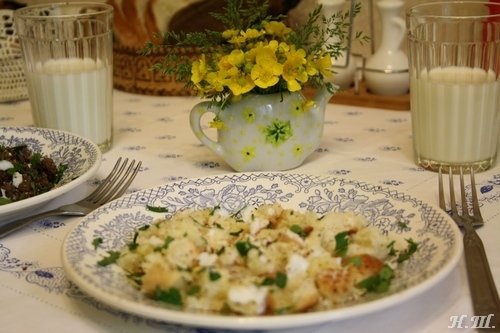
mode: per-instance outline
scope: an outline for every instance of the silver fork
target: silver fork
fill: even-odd
[[[124,193],[135,177],[139,170],[142,163],[139,161],[134,168],[135,160],[132,160],[128,166],[128,158],[121,163],[121,156],[110,173],[93,192],[83,199],[75,203],[62,206],[53,210],[47,211],[14,221],[0,227],[0,238],[5,236],[27,225],[46,217],[53,216],[84,216],[102,205],[119,197]]]
[[[477,195],[474,175],[474,171],[470,168],[471,187],[472,205],[473,215],[469,214],[465,190],[464,177],[464,170],[460,166],[460,184],[462,211],[459,215],[455,198],[452,167],[450,168],[449,175],[451,214],[452,219],[464,230],[464,235],[463,240],[466,265],[473,307],[476,318],[474,323],[482,322],[481,326],[489,332],[500,332],[500,301],[491,272],[483,244],[473,225],[479,221],[484,223],[480,212]],[[439,167],[439,200],[441,209],[446,210],[444,195],[442,169]],[[485,327],[487,322],[489,328]]]

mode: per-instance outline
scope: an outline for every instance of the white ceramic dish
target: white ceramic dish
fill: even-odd
[[[23,216],[28,215],[45,203],[75,188],[86,181],[96,172],[100,165],[102,160],[102,153],[96,144],[80,136],[71,133],[50,129],[27,127],[0,127],[0,145],[11,147],[19,145],[24,143],[34,152],[38,153],[51,158],[55,161],[56,165],[67,163],[68,167],[64,173],[62,178],[58,185],[48,192],[26,199],[4,205],[0,205],[0,225],[7,224]]]
[[[103,206],[86,217],[69,233],[63,244],[62,251],[63,264],[69,276],[83,291],[117,309],[156,320],[193,326],[229,329],[281,329],[346,319],[385,309],[405,301],[426,290],[444,278],[456,264],[462,253],[461,233],[455,223],[440,209],[403,193],[356,181],[336,178],[326,175],[310,175],[287,173],[240,173],[180,181],[137,192]],[[366,216],[370,224],[376,225],[394,239],[411,239],[420,244],[419,249],[401,270],[397,270],[390,291],[384,294],[373,294],[357,303],[329,311],[290,315],[259,317],[244,317],[186,312],[169,308],[142,296],[117,265],[101,267],[96,262],[108,255],[106,251],[118,251],[131,241],[136,230],[140,227],[164,216],[169,216],[186,207],[203,208],[219,205],[229,211],[236,212],[246,204],[257,205],[278,201],[287,208],[316,211],[319,215],[331,210],[341,211],[350,210]],[[155,213],[146,209],[146,205],[166,207],[169,213]],[[100,236],[104,242],[95,250],[92,241]],[[398,222],[404,222],[408,227],[403,230]]]

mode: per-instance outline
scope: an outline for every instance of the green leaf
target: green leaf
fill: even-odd
[[[349,240],[348,241],[347,234],[348,236],[348,231],[344,231],[346,232],[341,232],[336,235],[335,238],[336,244],[334,252],[339,256],[343,256],[347,253]]]
[[[291,231],[297,234],[302,237],[306,237],[307,235],[303,229],[303,228],[298,225],[292,225],[290,228]]]
[[[358,283],[358,287],[359,286],[365,289],[369,292],[381,293],[386,291],[390,288],[391,281],[394,276],[393,270],[388,265],[384,265],[378,274],[365,279]]]
[[[362,258],[360,256],[356,256],[351,258],[347,261],[352,264],[356,267],[357,267],[361,266],[362,262]]]
[[[103,242],[102,238],[98,237],[100,238],[96,238],[92,241],[93,247],[94,245],[94,250],[96,250],[100,244],[104,243]]]
[[[110,255],[109,256],[104,258],[98,262],[98,265],[101,266],[106,266],[112,264],[116,262],[120,256],[120,252],[114,251],[108,251],[106,252]]]
[[[243,232],[245,230],[241,229],[239,231],[235,232],[230,232],[229,234],[232,236],[237,236]]]
[[[408,249],[400,253],[397,259],[398,264],[399,263],[404,261],[408,259],[416,252],[418,248],[418,244],[416,243],[415,243],[411,238],[406,240],[409,245]]]
[[[287,276],[285,273],[279,272],[276,275],[276,284],[279,288],[284,289],[287,283]]]
[[[4,197],[0,197],[0,205],[2,205],[6,204],[11,203],[11,199]]]
[[[162,289],[158,286],[155,291],[155,298],[160,301],[163,302],[173,305],[178,306],[182,306],[183,304],[182,296],[179,290],[178,289],[173,287],[166,291]]]
[[[63,174],[66,170],[68,167],[68,165],[66,164],[63,164],[59,165],[57,173],[55,178],[52,183],[52,184],[56,184],[59,183],[62,178]]]
[[[247,241],[238,241],[240,242],[236,242],[235,245],[238,251],[242,256],[246,256],[248,254],[249,250],[253,248],[257,248],[256,246]]]
[[[190,296],[194,295],[199,292],[201,288],[200,287],[199,285],[196,285],[192,287],[186,291],[186,294]]]
[[[221,276],[221,274],[215,271],[209,270],[209,277],[210,281],[214,281],[218,280]]]

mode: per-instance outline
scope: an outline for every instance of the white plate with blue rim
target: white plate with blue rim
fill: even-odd
[[[8,203],[0,206],[0,225],[4,225],[17,219],[28,215],[49,201],[77,187],[82,184],[95,174],[99,167],[102,161],[102,154],[97,144],[78,135],[58,130],[32,127],[0,127],[0,146],[13,147],[24,144],[35,153],[39,153],[54,160],[57,166],[63,164],[68,165],[60,180],[50,191],[22,200]]]
[[[107,204],[89,214],[70,231],[62,246],[62,258],[64,267],[70,279],[86,293],[109,306],[124,312],[163,322],[210,328],[243,330],[258,329],[283,329],[343,320],[387,309],[406,301],[427,290],[446,277],[456,265],[462,253],[461,231],[447,214],[436,206],[424,202],[407,194],[374,185],[327,175],[272,173],[240,173],[183,180],[136,192]],[[196,313],[168,307],[141,294],[118,265],[99,266],[98,262],[108,256],[108,251],[119,251],[133,240],[134,235],[139,228],[161,218],[169,218],[178,211],[189,208],[201,209],[219,206],[228,212],[237,212],[247,205],[256,206],[277,201],[286,208],[315,211],[320,216],[329,211],[351,211],[365,216],[369,224],[377,227],[392,239],[403,241],[411,238],[418,245],[418,249],[405,264],[397,269],[388,292],[378,294],[369,293],[359,300],[331,310],[294,314],[247,317],[208,313]],[[160,213],[148,210],[147,206],[164,207],[168,212]],[[100,237],[102,242],[96,249],[92,241]]]

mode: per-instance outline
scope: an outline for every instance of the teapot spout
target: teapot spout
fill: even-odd
[[[333,92],[329,91],[326,86],[322,86],[321,88],[317,90],[316,94],[312,97],[312,101],[316,102],[315,103],[315,108],[319,111],[324,111],[328,102],[334,94],[339,88],[338,86],[334,85]]]

